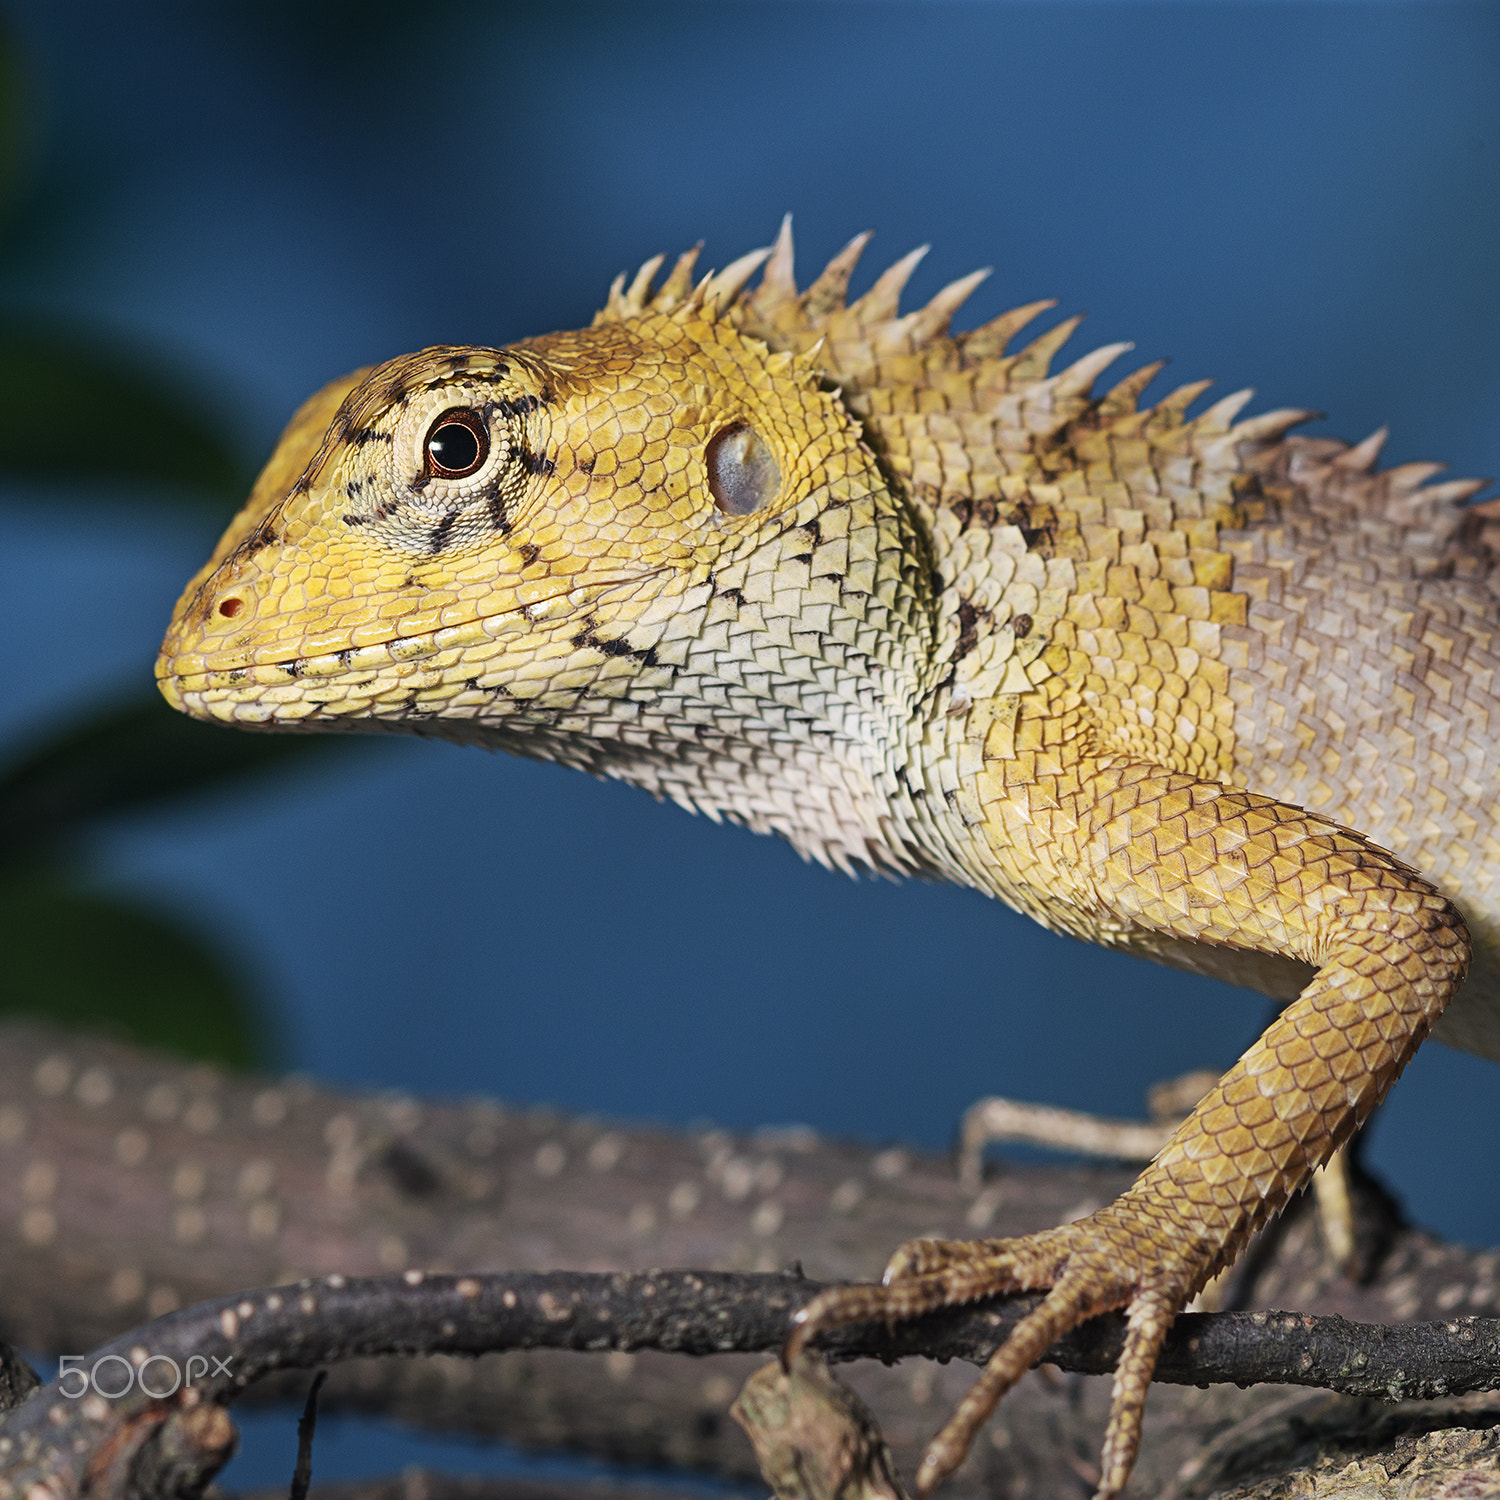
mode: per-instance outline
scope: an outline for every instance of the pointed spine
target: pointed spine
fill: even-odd
[[[900,295],[915,268],[928,252],[930,245],[918,247],[896,262],[878,277],[875,283],[850,309],[864,326],[886,322],[895,317],[899,308]]]
[[[1061,322],[1035,339],[1020,351],[1010,372],[1011,383],[1042,379],[1047,375],[1053,358],[1081,324],[1084,315],[1078,314]]]
[[[1196,431],[1205,436],[1217,436],[1231,433],[1235,417],[1254,396],[1253,388],[1245,388],[1226,395],[1203,411],[1193,424]]]
[[[768,247],[749,252],[706,280],[703,299],[716,301],[721,310],[733,304],[750,278],[773,254],[772,248]]]
[[[1490,481],[1484,478],[1468,478],[1447,481],[1430,486],[1421,493],[1434,504],[1439,506],[1460,505],[1486,486]],[[1485,513],[1485,507],[1500,504],[1494,500],[1472,507],[1466,507],[1466,512]]]
[[[1426,481],[1444,470],[1445,464],[1430,462],[1412,462],[1394,467],[1381,474],[1391,492],[1409,494],[1419,489]]]
[[[950,283],[939,291],[925,306],[895,321],[890,327],[891,342],[905,348],[918,349],[946,334],[953,316],[975,290],[991,273],[991,268],[983,268]]]
[[[653,281],[665,260],[664,254],[658,254],[648,260],[641,266],[626,292],[623,300],[627,308],[632,312],[641,312],[649,300]]]
[[[1237,424],[1231,428],[1229,436],[1239,443],[1267,443],[1279,440],[1293,427],[1317,418],[1322,414],[1308,409],[1293,409],[1287,408],[1264,413]]]
[[[977,329],[960,336],[960,342],[966,362],[971,363],[1003,357],[1008,344],[1017,333],[1042,313],[1057,306],[1057,299],[1043,299],[1002,313]]]
[[[849,281],[861,255],[873,236],[873,231],[865,231],[855,237],[833,258],[805,292],[802,300],[804,312],[810,321],[816,321],[830,313],[843,309],[846,304]]]
[[[1166,366],[1167,360],[1157,360],[1141,367],[1122,379],[1106,392],[1099,402],[1099,416],[1107,422],[1136,414],[1140,396],[1145,389]]]
[[[1132,342],[1122,342],[1103,346],[1083,356],[1059,372],[1056,378],[1056,394],[1063,398],[1088,396],[1098,375],[1122,355],[1135,347]]]
[[[668,307],[674,305],[689,294],[693,285],[693,275],[702,246],[702,241],[680,255],[675,263],[671,272],[657,293],[656,303]]]
[[[795,300],[797,296],[795,278],[792,215],[788,212],[784,217],[765,266],[765,272],[754,298],[757,311],[782,302]]]
[[[1389,434],[1387,426],[1381,426],[1358,444],[1349,448],[1333,461],[1335,467],[1363,474],[1372,470],[1387,440]]]

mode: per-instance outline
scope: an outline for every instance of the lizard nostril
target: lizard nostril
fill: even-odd
[[[217,607],[218,614],[223,617],[232,619],[240,613],[244,605],[244,600],[234,596],[229,596],[222,600]]]

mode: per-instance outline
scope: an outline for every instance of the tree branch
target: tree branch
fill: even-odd
[[[146,1493],[136,1474],[172,1468],[174,1494],[197,1495],[227,1457],[222,1426],[206,1416],[207,1403],[226,1404],[271,1370],[328,1366],[359,1355],[468,1354],[543,1347],[579,1351],[654,1349],[689,1355],[777,1350],[790,1332],[792,1313],[823,1287],[796,1276],[682,1271],[570,1273],[328,1279],[221,1299],[165,1317],[105,1345],[0,1419],[0,1500],[22,1500],[39,1483],[58,1496],[100,1489],[98,1475],[116,1469],[109,1493]],[[1389,1329],[1297,1314],[1222,1313],[1179,1318],[1158,1364],[1157,1379],[1184,1384],[1265,1382],[1306,1385],[1392,1399],[1486,1391],[1500,1387],[1500,1320],[1469,1318]],[[838,1358],[926,1356],[984,1362],[1039,1299],[1027,1296],[900,1325],[849,1328],[824,1341]],[[1095,1319],[1047,1351],[1047,1363],[1084,1374],[1111,1371],[1124,1333],[1121,1317]]]
[[[924,1234],[1020,1234],[1074,1217],[1120,1192],[1131,1173],[1113,1168],[1004,1169],[966,1192],[944,1159],[820,1140],[805,1131],[675,1133],[621,1128],[483,1101],[439,1103],[224,1077],[117,1045],[4,1026],[0,1043],[0,1332],[25,1347],[72,1355],[181,1303],[221,1299],[239,1287],[421,1266],[489,1273],[524,1264],[609,1273],[671,1263],[763,1277],[797,1257],[823,1280],[870,1279],[898,1240]],[[581,1310],[513,1343],[504,1360],[349,1358],[334,1371],[324,1402],[619,1461],[754,1476],[749,1447],[725,1419],[729,1401],[755,1361],[740,1353],[680,1361],[609,1325],[606,1359],[584,1361],[551,1351],[605,1337]],[[1367,1368],[1357,1369],[1347,1329],[1251,1314],[1204,1326],[1181,1320],[1177,1337],[1189,1343],[1180,1379],[1320,1379],[1344,1369],[1356,1389],[1386,1389],[1392,1365],[1412,1374],[1416,1351],[1472,1364],[1495,1360],[1493,1330],[1456,1314],[1497,1314],[1497,1254],[1474,1254],[1398,1228],[1373,1283],[1356,1287],[1325,1268],[1311,1223],[1295,1217],[1259,1254],[1244,1300],[1287,1304],[1367,1322],[1426,1319],[1429,1329],[1361,1335]],[[1075,1493],[1102,1424],[1104,1392],[1059,1377],[1022,1382],[951,1491]],[[1278,1394],[1222,1388],[1153,1394],[1142,1477],[1165,1483],[1204,1451],[1204,1434],[1241,1420]],[[904,1463],[966,1384],[958,1372],[921,1362],[892,1369],[862,1365],[853,1375]],[[737,1283],[750,1325],[728,1342],[737,1348],[776,1348],[788,1309],[822,1284],[785,1276]],[[226,1433],[206,1414],[156,1440],[127,1423],[110,1464],[138,1443],[165,1453],[168,1474],[204,1468]],[[920,1331],[947,1355],[980,1355],[1003,1331],[1002,1309],[984,1309]],[[1081,1369],[1107,1367],[1109,1330],[1090,1326],[1055,1355]],[[908,1327],[858,1347],[889,1358],[912,1348],[918,1331]],[[437,1277],[411,1288],[396,1277],[393,1308],[443,1296]],[[470,1278],[520,1294],[524,1284],[508,1273]],[[724,1329],[699,1323],[693,1337],[722,1343]],[[257,1390],[294,1394],[273,1374]],[[355,1307],[352,1280],[332,1305]],[[567,1279],[533,1286],[562,1297]],[[332,1332],[308,1356],[326,1361]],[[1433,1364],[1429,1389],[1450,1378]]]

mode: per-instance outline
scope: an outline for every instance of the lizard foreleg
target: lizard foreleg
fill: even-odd
[[[1007,838],[1024,825],[1032,857],[1128,931],[1131,927],[1225,945],[1292,954],[1318,966],[1312,981],[1181,1125],[1130,1190],[1113,1204],[1071,1225],[1014,1240],[917,1241],[896,1252],[882,1286],[831,1290],[804,1308],[794,1342],[799,1345],[824,1327],[876,1318],[901,1319],[989,1295],[1050,1287],[1048,1296],[1002,1347],[924,1458],[917,1485],[924,1493],[955,1468],[998,1400],[1059,1336],[1097,1312],[1126,1308],[1129,1330],[1115,1379],[1098,1496],[1118,1495],[1136,1456],[1145,1397],[1157,1353],[1174,1316],[1366,1117],[1414,1052],[1462,980],[1469,960],[1469,935],[1456,908],[1421,877],[1357,835],[1289,805],[1138,762],[1105,757],[1080,763],[1056,780],[1066,794],[1036,799],[996,826]]]

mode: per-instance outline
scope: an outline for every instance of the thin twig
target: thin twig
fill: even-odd
[[[327,1370],[319,1370],[312,1380],[301,1417],[298,1423],[298,1451],[289,1493],[289,1500],[306,1500],[311,1478],[312,1447],[316,1429],[318,1395],[327,1378]]]

